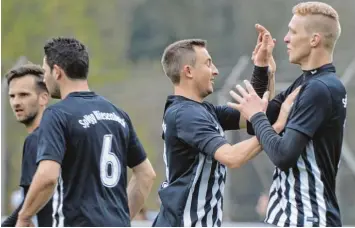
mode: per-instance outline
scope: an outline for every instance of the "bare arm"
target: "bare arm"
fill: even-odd
[[[151,191],[152,186],[156,175],[150,162],[147,158],[145,161],[136,166],[132,168],[133,174],[131,178],[127,189],[128,195],[128,201],[130,213],[130,218],[133,219],[143,206],[146,199]]]
[[[215,159],[230,168],[239,168],[262,151],[262,147],[260,146],[259,142],[255,136],[251,138],[238,143],[233,145],[227,144],[222,146],[216,151],[215,155]],[[277,121],[273,126],[274,130],[279,133],[283,130],[285,124],[281,124]]]
[[[18,215],[18,220],[16,226],[26,226],[30,221],[33,216],[45,206],[52,196],[56,186],[60,171],[60,164],[54,161],[48,160],[44,160],[40,162],[31,184],[25,200],[22,208]]]
[[[268,86],[268,91],[270,92],[269,99],[270,100],[272,100],[275,96],[275,72],[268,72],[268,79],[269,77]]]
[[[215,156],[216,160],[217,160],[231,168],[238,168],[257,155],[262,149],[256,137],[253,137],[249,139],[236,144],[232,146],[228,144],[223,145],[216,151]],[[300,89],[300,87],[295,90],[295,91],[291,93],[283,103],[277,120],[275,124],[272,127],[278,135],[283,129],[286,125],[287,120],[293,103]],[[249,89],[253,91],[254,95],[258,98],[257,95],[248,81]],[[238,108],[239,106],[235,104],[230,104],[230,106]],[[235,97],[232,92],[233,99],[239,100],[241,98]],[[267,102],[267,96],[263,97],[264,102]]]

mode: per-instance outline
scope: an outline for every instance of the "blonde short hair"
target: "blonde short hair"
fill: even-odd
[[[294,14],[304,16],[310,16],[308,15],[314,16],[313,21],[306,25],[306,30],[310,32],[318,32],[322,33],[325,37],[325,47],[333,50],[337,40],[340,36],[341,32],[341,28],[339,20],[339,16],[336,10],[331,6],[327,4],[322,2],[311,1],[309,2],[304,2],[300,3],[293,7],[292,12]]]

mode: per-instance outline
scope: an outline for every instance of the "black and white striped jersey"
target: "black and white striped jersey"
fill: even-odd
[[[311,71],[305,71],[303,75],[294,82],[287,90],[276,97],[273,102],[281,103],[297,86],[302,85],[302,88],[296,100],[291,112],[286,128],[290,128],[301,132],[309,137],[309,142],[294,166],[286,170],[282,170],[276,167],[273,177],[273,182],[271,187],[268,207],[265,222],[279,226],[342,226],[341,219],[338,203],[336,196],[336,178],[341,154],[343,135],[343,128],[345,123],[347,98],[345,88],[335,74],[335,69],[332,64],[328,64]]]
[[[235,129],[239,129],[239,112],[225,106],[214,106],[206,102],[200,103],[193,101],[181,96],[169,96],[165,108],[163,124],[164,154],[164,160],[166,164],[166,180],[159,191],[159,195],[161,200],[161,209],[152,226],[185,226],[189,227],[194,226],[221,226],[223,214],[223,198],[226,176],[226,167],[214,159],[214,154],[219,147],[227,143],[224,134],[224,130]]]

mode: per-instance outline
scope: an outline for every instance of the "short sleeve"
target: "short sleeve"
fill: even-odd
[[[218,118],[218,120],[224,130],[239,130],[240,128],[239,124],[240,120],[240,113],[239,111],[229,107],[225,105],[221,106],[214,106],[214,108]]]
[[[209,118],[209,112],[201,106],[187,105],[182,107],[176,114],[176,125],[178,138],[207,155],[213,156],[217,149],[223,145],[228,143],[226,139],[221,135],[220,131],[222,131],[217,123],[212,120],[212,114]]]
[[[47,108],[43,114],[39,129],[38,149],[37,156],[37,163],[43,160],[52,160],[62,164],[66,148],[65,132],[66,128],[66,123],[65,116],[61,113],[59,111]]]
[[[33,177],[36,171],[37,167],[36,163],[37,153],[37,148],[38,140],[36,136],[32,134],[30,134],[26,139],[24,145],[23,151],[22,166],[20,184],[21,187],[30,186]]]
[[[138,137],[132,124],[130,119],[128,117],[128,123],[130,135],[129,140],[128,152],[127,159],[127,164],[129,168],[132,168],[138,165],[143,162],[146,158],[146,153]]]
[[[286,127],[299,131],[311,137],[314,135],[317,130],[326,119],[328,114],[331,110],[331,95],[329,90],[325,84],[318,80],[312,80],[307,84],[303,87],[302,87],[291,113],[290,119]]]

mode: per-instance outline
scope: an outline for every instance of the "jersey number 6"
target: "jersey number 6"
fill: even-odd
[[[111,153],[112,141],[112,134],[106,134],[108,135],[104,135],[101,153],[100,164],[100,176],[102,184],[106,187],[107,187],[111,188],[116,186],[120,178],[121,174],[121,166],[118,158],[112,151]],[[109,172],[109,167],[111,168],[110,171],[112,172]]]

